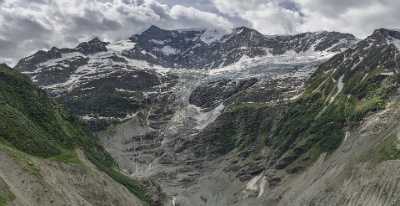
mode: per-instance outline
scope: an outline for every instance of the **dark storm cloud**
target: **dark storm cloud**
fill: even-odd
[[[337,0],[333,1],[319,0],[309,0],[307,1],[303,1],[308,7],[309,8],[319,12],[324,13],[324,15],[335,17],[339,16],[344,13],[348,12],[348,11],[357,8],[355,9],[360,9],[367,8],[372,4],[376,3],[377,2],[383,2],[379,0],[362,0],[364,1],[356,0]]]
[[[51,33],[51,30],[47,29],[41,24],[33,19],[25,17],[16,17],[9,15],[3,17],[5,22],[2,26],[2,29],[1,34],[8,37],[9,40],[17,40],[15,41],[23,40],[21,41],[40,39]]]
[[[49,46],[48,37],[51,33],[51,30],[47,29],[40,23],[31,18],[26,17],[7,15],[2,16],[4,22],[3,22],[1,26],[0,37],[0,60],[3,59],[7,63],[11,63],[15,61],[15,59],[21,57],[21,53],[28,51],[35,50],[39,48],[44,48]]]
[[[82,41],[98,36],[108,41],[118,40],[144,30],[153,24],[166,28],[183,28],[206,27],[222,29],[245,25],[256,29],[267,34],[283,34],[321,30],[334,30],[353,33],[362,37],[369,34],[374,29],[380,27],[397,27],[400,16],[400,1],[390,0],[294,0],[157,0],[0,0],[0,61],[14,62],[18,59],[40,49],[46,49],[52,46],[65,47],[71,47]]]
[[[10,52],[10,51],[14,50],[14,49],[17,45],[15,44],[18,44],[11,41],[0,39],[0,55],[5,56],[9,54]]]
[[[283,8],[294,11],[300,12],[301,10],[300,5],[297,3],[291,0],[282,0],[278,2],[278,5]]]

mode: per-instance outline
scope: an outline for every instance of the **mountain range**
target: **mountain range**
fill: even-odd
[[[242,27],[223,32],[203,29],[167,30],[152,26],[145,31],[118,42],[104,42],[97,38],[81,43],[74,48],[52,48],[47,51],[39,51],[23,59],[12,69],[4,65],[1,69],[0,111],[7,120],[0,125],[0,150],[8,164],[0,163],[0,184],[6,186],[4,191],[0,190],[0,204],[23,205],[32,201],[32,205],[47,205],[43,201],[58,201],[60,192],[70,188],[67,196],[54,204],[91,205],[215,205],[275,205],[279,206],[340,205],[396,205],[400,203],[398,180],[400,163],[398,108],[400,32],[396,30],[378,29],[364,39],[357,39],[354,35],[335,32],[312,32],[293,35],[264,35],[254,29]],[[32,200],[27,191],[39,191],[38,186],[26,191],[26,185],[15,180],[21,176],[6,173],[10,166],[19,164],[40,174],[36,179],[21,168],[20,174],[50,186],[45,190],[52,194],[40,200]],[[79,184],[67,184],[66,176],[71,178],[88,177]],[[102,176],[98,179],[80,167],[89,168]],[[41,177],[47,170],[54,177]],[[102,203],[96,200],[98,196],[106,197]],[[108,187],[96,186],[102,182]],[[51,178],[61,181],[54,184]]]

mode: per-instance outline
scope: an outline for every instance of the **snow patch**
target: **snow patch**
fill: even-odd
[[[256,176],[249,181],[246,186],[246,189],[249,190],[254,191],[258,191],[259,188],[257,184],[262,177],[263,175],[263,173],[259,174],[258,176]]]
[[[159,58],[150,52],[148,52],[145,50],[141,50],[141,54],[146,55],[148,55],[155,59]]]
[[[343,140],[344,144],[348,139],[350,136],[350,132],[348,131],[346,131],[344,141]]]
[[[136,91],[128,90],[119,88],[115,88],[116,93],[117,92],[126,93],[136,93]]]
[[[257,197],[258,198],[259,198],[263,195],[265,191],[265,187],[267,182],[267,177],[266,179],[265,175],[261,181],[261,182],[259,186],[259,193]]]
[[[206,29],[200,38],[203,42],[209,45],[215,42],[219,41],[226,35],[232,32],[231,30],[211,29],[207,30]]]
[[[165,46],[160,49],[160,50],[163,54],[167,56],[174,55],[178,54],[179,52],[177,49],[170,46]]]
[[[91,115],[85,115],[80,117],[82,121],[83,120],[85,121],[96,120],[113,120],[122,121],[120,122],[125,121],[131,119],[137,116],[137,113],[133,113],[129,114],[126,114],[126,116],[122,118],[112,117],[95,116]]]
[[[364,58],[365,57],[360,57],[359,61],[357,63],[352,66],[351,70],[354,70],[356,68],[363,62]]]
[[[344,74],[343,74],[336,83],[337,83],[337,91],[335,95],[331,97],[331,98],[329,102],[330,104],[333,103],[337,96],[342,92],[344,85],[343,78],[344,80]]]
[[[84,58],[84,57],[81,53],[77,52],[72,52],[70,53],[63,53],[61,58],[53,59],[47,61],[39,64],[38,66],[43,68],[44,67],[53,67],[63,65],[67,67],[70,65],[63,63],[64,61],[69,60],[67,61],[72,61],[80,58]]]
[[[239,60],[239,61],[234,64],[228,66],[210,70],[209,73],[211,75],[215,75],[225,73],[227,72],[238,71],[245,69],[251,66],[255,66],[258,63],[256,58],[251,58],[246,55],[243,55]]]
[[[253,191],[258,191],[257,199],[258,198],[259,198],[263,195],[265,191],[265,187],[267,182],[267,180],[263,173],[262,173],[257,176],[256,176],[248,182],[246,186],[246,190]]]
[[[197,110],[198,114],[194,116],[194,118],[197,122],[197,126],[195,128],[199,130],[203,130],[205,128],[211,123],[215,121],[222,113],[225,107],[223,104],[220,104],[219,106],[212,110],[208,112],[202,112],[202,109],[196,106],[192,105],[190,106],[192,106]]]
[[[394,72],[382,72],[384,73],[380,73],[380,75],[385,76],[391,76],[395,75]]]
[[[95,89],[95,87],[90,87],[86,88],[82,88],[81,91],[87,91]]]
[[[365,81],[367,78],[369,74],[370,73],[366,73],[365,75],[364,73],[363,79],[362,77],[361,82]]]
[[[304,93],[300,93],[290,98],[290,101],[294,101],[300,98],[303,94]]]
[[[400,40],[398,39],[393,38],[393,39],[390,40],[390,44],[391,43],[395,46],[396,46],[397,49],[400,50]]]
[[[172,206],[176,206],[176,197],[174,197],[176,196],[172,197]]]
[[[244,54],[236,63],[223,67],[215,69],[209,70],[209,75],[218,75],[231,72],[243,71],[252,68],[262,67],[260,66],[266,67],[274,64],[277,65],[286,65],[303,64],[307,64],[313,62],[322,61],[330,58],[337,53],[331,52],[317,52],[309,50],[310,51],[298,53],[292,50],[286,52],[286,53],[279,55],[275,55],[275,56],[270,53],[269,49],[266,49],[266,55],[252,58]],[[224,61],[223,63],[220,65],[224,65]]]
[[[123,40],[121,41],[120,41],[107,45],[106,48],[111,51],[116,52],[121,52],[125,50],[129,50],[134,48],[136,44],[136,43],[129,40]]]
[[[163,45],[167,42],[166,41],[162,40],[151,39],[150,42],[151,42],[158,45]]]

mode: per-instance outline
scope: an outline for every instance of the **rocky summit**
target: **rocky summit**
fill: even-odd
[[[91,203],[80,205],[111,205],[93,202],[96,194],[118,199],[112,205],[123,205],[129,200],[134,204],[176,206],[225,206],[270,205],[277,206],[400,205],[398,180],[400,176],[399,120],[400,116],[399,97],[400,78],[399,73],[400,31],[379,28],[364,39],[357,39],[354,35],[335,32],[319,32],[290,35],[265,35],[251,28],[241,27],[228,30],[189,29],[168,30],[152,26],[143,32],[117,42],[103,42],[97,37],[74,48],[53,48],[47,51],[40,51],[20,60],[13,70],[5,69],[9,73],[22,73],[29,77],[34,84],[43,90],[36,89],[27,78],[19,77],[32,90],[41,93],[49,110],[43,111],[59,122],[55,125],[35,119],[40,112],[27,113],[19,127],[29,125],[33,131],[43,132],[43,138],[27,135],[35,146],[56,133],[57,139],[34,150],[12,140],[12,136],[0,132],[0,140],[5,140],[7,151],[19,150],[34,158],[35,171],[50,170],[57,176],[73,169],[79,177],[87,172],[68,165],[70,160],[77,161],[104,176],[103,184],[125,192],[79,190],[83,199]],[[0,190],[0,206],[3,192],[8,202],[25,201],[22,189],[16,193],[14,175],[1,175],[8,169],[0,163],[0,185],[8,185],[4,191]],[[18,93],[3,92],[0,88],[0,105],[4,103],[25,112],[27,105],[16,103],[23,97],[15,97]],[[82,183],[95,186],[101,182],[83,178]],[[56,166],[51,160],[66,157],[68,161]],[[80,133],[81,142],[70,141],[70,136]],[[13,153],[6,153],[9,164],[15,166],[11,158]],[[42,182],[51,182],[47,177],[37,177]],[[68,201],[75,201],[73,193]],[[38,159],[44,152],[45,160]],[[64,181],[63,187],[71,187]],[[74,126],[81,129],[70,131]],[[49,191],[55,190],[50,183]],[[11,83],[19,85],[15,79]],[[50,97],[46,98],[43,89]]]

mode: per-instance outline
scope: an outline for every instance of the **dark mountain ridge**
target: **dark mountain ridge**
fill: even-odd
[[[254,57],[268,55],[266,54],[280,55],[293,49],[297,53],[309,51],[314,52],[336,52],[346,48],[357,41],[356,37],[350,34],[346,34],[335,32],[311,32],[295,35],[273,36],[266,36],[253,29],[242,27],[236,28],[231,31],[221,34],[209,32],[208,30],[165,30],[155,26],[151,26],[150,28],[140,34],[136,34],[129,38],[131,42],[136,44],[133,48],[128,48],[122,52],[122,56],[132,59],[143,60],[166,67],[181,68],[215,68],[232,64],[238,61],[244,56]],[[61,54],[79,52],[85,55],[89,55],[101,52],[106,52],[108,43],[100,41],[97,37],[88,42],[84,42],[72,49],[63,49],[53,48],[48,51],[40,51],[30,56],[19,61],[15,68],[21,71],[32,71],[39,64],[52,59],[61,58]],[[213,40],[211,41],[206,40],[209,35]]]

